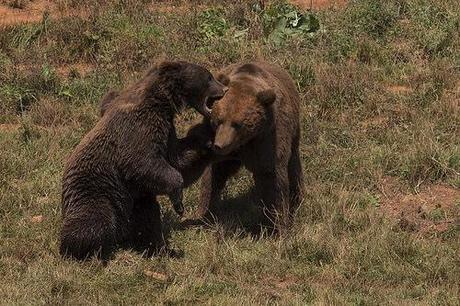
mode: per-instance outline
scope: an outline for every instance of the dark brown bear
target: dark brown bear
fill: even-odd
[[[154,197],[158,194],[171,194],[183,188],[184,180],[180,172],[170,165],[171,150],[182,150],[184,154],[184,161],[175,161],[176,165],[185,169],[190,165],[186,155],[187,149],[177,148],[175,132],[173,121],[176,113],[188,104],[203,113],[206,113],[206,103],[223,96],[225,87],[214,79],[206,68],[184,62],[165,62],[149,70],[145,77],[118,95],[97,124],[83,139],[70,156],[65,168],[63,180],[62,203],[63,222],[60,251],[62,255],[80,259],[85,259],[95,254],[107,260],[118,246],[126,246],[142,252],[149,256],[161,250],[166,250],[166,244],[162,230],[160,208]],[[185,146],[190,147],[191,136]]]
[[[202,174],[207,166],[216,156],[210,153],[207,149],[211,148],[213,138],[214,134],[208,125],[200,123],[192,127],[188,132],[186,137],[181,139],[176,139],[176,135],[174,131],[170,134],[168,146],[168,162],[181,173],[184,179],[184,187],[187,187],[196,181]],[[117,91],[111,89],[102,99],[100,103],[100,115],[103,116],[112,105],[119,103],[127,103],[122,99],[115,99],[121,94]],[[168,195],[175,211],[179,216],[183,216],[184,210],[182,200],[182,191],[181,189],[172,194]],[[208,103],[213,103],[213,100],[209,100]],[[226,92],[226,86],[223,91]],[[209,113],[210,116],[210,108]]]
[[[231,65],[221,72],[217,79],[230,88],[222,100],[215,103],[212,110],[211,121],[216,130],[214,149],[217,154],[237,156],[237,160],[231,160],[215,163],[206,169],[202,182],[201,193],[201,202],[198,212],[198,217],[208,219],[218,210],[218,201],[227,180],[243,166],[253,173],[256,194],[265,209],[268,216],[269,225],[275,223],[278,230],[290,224],[292,215],[302,200],[303,188],[303,178],[299,150],[300,128],[299,124],[300,98],[293,81],[287,72],[280,67],[261,62]]]

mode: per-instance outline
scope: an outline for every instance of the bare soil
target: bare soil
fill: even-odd
[[[76,15],[83,16],[87,13],[81,10],[76,11],[74,10],[68,10],[58,6],[54,1],[45,0],[23,1],[21,8],[16,8],[11,4],[15,1],[0,0],[0,28],[11,25],[29,23],[40,22],[46,12],[53,18],[59,18]]]
[[[408,190],[396,178],[390,177],[386,177],[381,183],[381,191],[382,195],[380,203],[382,211],[390,217],[396,220],[399,227],[404,230],[415,232],[422,234],[430,234],[444,232],[459,224],[460,206],[460,189],[443,184],[422,186],[418,192],[413,193]]]
[[[73,64],[60,66],[56,68],[56,72],[60,77],[64,77],[65,78],[69,76],[72,71],[76,72],[82,76],[84,76],[93,70],[94,68],[93,66],[87,63],[76,63],[78,64]]]
[[[0,132],[12,132],[16,131],[20,128],[20,124],[15,124],[3,123],[5,124],[0,124]]]
[[[12,1],[1,1],[0,4],[0,27],[11,25],[24,23],[39,22],[42,18],[44,13],[48,12],[54,16],[57,12],[57,6],[53,2],[44,0],[39,0],[31,2],[27,1],[22,8],[15,8],[11,6]]]
[[[391,85],[387,87],[387,90],[392,93],[398,95],[402,95],[409,94],[413,92],[413,89],[408,86],[404,85]]]

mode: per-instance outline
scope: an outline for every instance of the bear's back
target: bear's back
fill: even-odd
[[[149,103],[144,101],[144,96],[139,89],[139,84],[134,86],[123,92],[112,101],[113,104],[100,119],[92,130],[88,132],[70,155],[67,160],[63,178],[63,195],[67,193],[71,194],[78,193],[86,194],[86,190],[95,190],[103,196],[106,190],[121,189],[125,179],[132,176],[130,172],[126,172],[126,165],[134,163],[137,158],[145,158],[146,151],[163,156],[167,156],[167,144],[172,124],[172,116],[168,109],[150,107]]]
[[[63,206],[65,207],[72,203],[83,201],[89,198],[105,197],[106,189],[117,184],[118,179],[115,171],[116,167],[116,145],[113,138],[114,136],[107,127],[110,118],[107,116],[100,120],[92,130],[87,134],[84,137],[67,159],[64,171],[62,183]]]

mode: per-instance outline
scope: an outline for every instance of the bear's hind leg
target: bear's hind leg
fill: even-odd
[[[288,228],[290,224],[289,203],[289,183],[287,162],[279,162],[274,169],[262,168],[258,171],[254,173],[255,188],[257,196],[263,206],[265,216],[264,225],[270,229],[280,232]]]
[[[131,225],[131,235],[130,246],[136,251],[144,254],[144,255],[149,257],[167,250],[167,244],[163,232],[161,217],[160,205],[154,197],[145,197],[136,200],[134,204],[132,216],[130,221]]]
[[[293,145],[292,151],[288,166],[289,185],[290,191],[290,212],[292,218],[294,216],[303,199],[304,189],[304,184],[303,173],[299,153],[298,142],[297,145]]]
[[[116,246],[116,230],[117,228],[115,212],[109,203],[100,205],[89,205],[73,210],[69,209],[65,215],[61,235],[60,254],[64,257],[68,257],[80,260],[85,260],[95,255],[97,257],[103,260],[109,260]]]

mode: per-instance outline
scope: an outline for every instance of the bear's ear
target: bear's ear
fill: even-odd
[[[224,74],[220,73],[219,73],[216,78],[217,80],[218,81],[225,86],[228,86],[230,82],[230,80],[228,76]]]
[[[266,89],[268,90],[264,90],[257,93],[257,99],[261,104],[265,106],[269,106],[275,102],[276,98],[276,94],[273,89]]]

